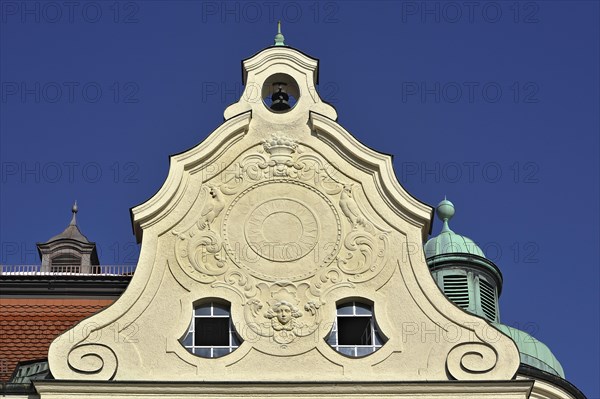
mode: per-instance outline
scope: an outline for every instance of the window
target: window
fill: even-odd
[[[378,349],[385,343],[379,331],[373,316],[372,306],[357,302],[349,302],[337,307],[337,318],[331,332],[326,340],[335,350],[348,356],[357,357],[365,356],[374,352]]]
[[[241,341],[231,321],[230,312],[230,305],[219,302],[209,302],[194,308],[194,315],[187,334],[182,341],[185,348],[190,352],[199,356],[207,358],[217,358],[228,354],[239,347]]]
[[[81,264],[81,257],[71,254],[62,254],[58,255],[51,259],[51,272],[62,273],[79,273]]]

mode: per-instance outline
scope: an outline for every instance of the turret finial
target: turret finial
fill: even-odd
[[[448,224],[449,220],[454,216],[455,210],[454,206],[451,202],[447,200],[446,195],[444,200],[439,203],[436,209],[437,215],[443,222],[442,232],[447,232],[451,231]]]
[[[72,218],[70,224],[71,225],[77,225],[76,216],[78,209],[77,202],[76,199],[72,207],[72,214],[73,212]]]
[[[278,32],[275,37],[274,44],[276,46],[285,46],[284,40],[286,40],[281,32],[281,21],[278,21]]]

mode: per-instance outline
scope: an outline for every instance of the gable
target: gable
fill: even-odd
[[[421,246],[429,231],[431,208],[412,197],[397,182],[389,156],[374,151],[357,142],[336,120],[336,110],[322,102],[314,86],[317,61],[289,47],[271,47],[244,62],[246,88],[239,101],[225,110],[225,122],[198,146],[171,158],[169,176],[157,195],[132,210],[135,234],[143,245],[135,274],[125,293],[114,305],[89,319],[99,327],[90,329],[78,324],[69,333],[77,339],[57,339],[51,346],[49,356],[51,371],[56,378],[73,380],[238,381],[364,381],[509,380],[515,375],[520,359],[514,343],[483,320],[466,313],[448,301],[433,282]],[[350,303],[368,307],[370,313],[352,325],[370,326],[372,351],[351,357],[332,344],[331,334],[336,331],[338,339],[356,342],[353,334],[340,334],[340,308]],[[275,112],[263,101],[283,80],[295,95],[296,103],[285,112]],[[206,338],[208,327],[229,330],[228,351],[221,356],[205,357],[200,350],[215,343]],[[217,320],[215,308],[226,312],[230,325]],[[209,322],[195,314],[199,308],[216,317]],[[232,345],[233,336],[241,342]],[[375,333],[382,337],[376,344]],[[193,333],[191,344],[185,341]]]

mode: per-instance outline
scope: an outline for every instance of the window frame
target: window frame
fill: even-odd
[[[352,300],[354,301],[341,302],[336,305],[336,318],[331,331],[326,338],[326,342],[335,350],[342,355],[353,358],[360,358],[370,355],[380,349],[387,341],[376,322],[374,314],[373,305],[366,302]],[[369,318],[369,330],[364,332],[363,336],[366,332],[370,344],[364,345],[355,345],[339,344],[339,326],[338,319],[341,318]],[[341,313],[339,310],[351,308],[351,313]]]
[[[243,341],[237,332],[233,324],[231,316],[231,304],[227,302],[215,300],[211,300],[194,305],[192,319],[185,335],[180,341],[186,350],[196,356],[209,359],[212,358],[219,358],[227,355],[233,352],[241,345]],[[216,319],[214,318],[228,319],[228,333],[227,331],[229,345],[221,346],[196,345],[196,321],[199,319]],[[207,310],[209,310],[208,314],[202,314]],[[189,338],[189,344],[185,343]],[[203,308],[204,312],[201,311]]]

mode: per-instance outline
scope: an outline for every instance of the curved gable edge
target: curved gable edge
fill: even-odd
[[[173,205],[173,199],[185,177],[183,172],[219,156],[244,136],[248,129],[252,116],[252,112],[248,111],[228,119],[216,129],[203,141],[197,145],[183,152],[169,156],[170,163],[168,175],[161,188],[148,200],[130,209],[131,220],[134,234],[138,243],[142,242],[144,228],[157,222],[168,212],[168,207]]]
[[[339,124],[333,120],[315,112],[310,112],[309,123],[315,136],[326,143],[332,148],[336,149],[344,159],[358,168],[376,176],[375,182],[390,208],[394,210],[397,215],[413,225],[420,228],[423,240],[426,240],[431,231],[432,219],[434,208],[411,195],[400,183],[394,171],[391,156],[372,149],[361,143]]]

